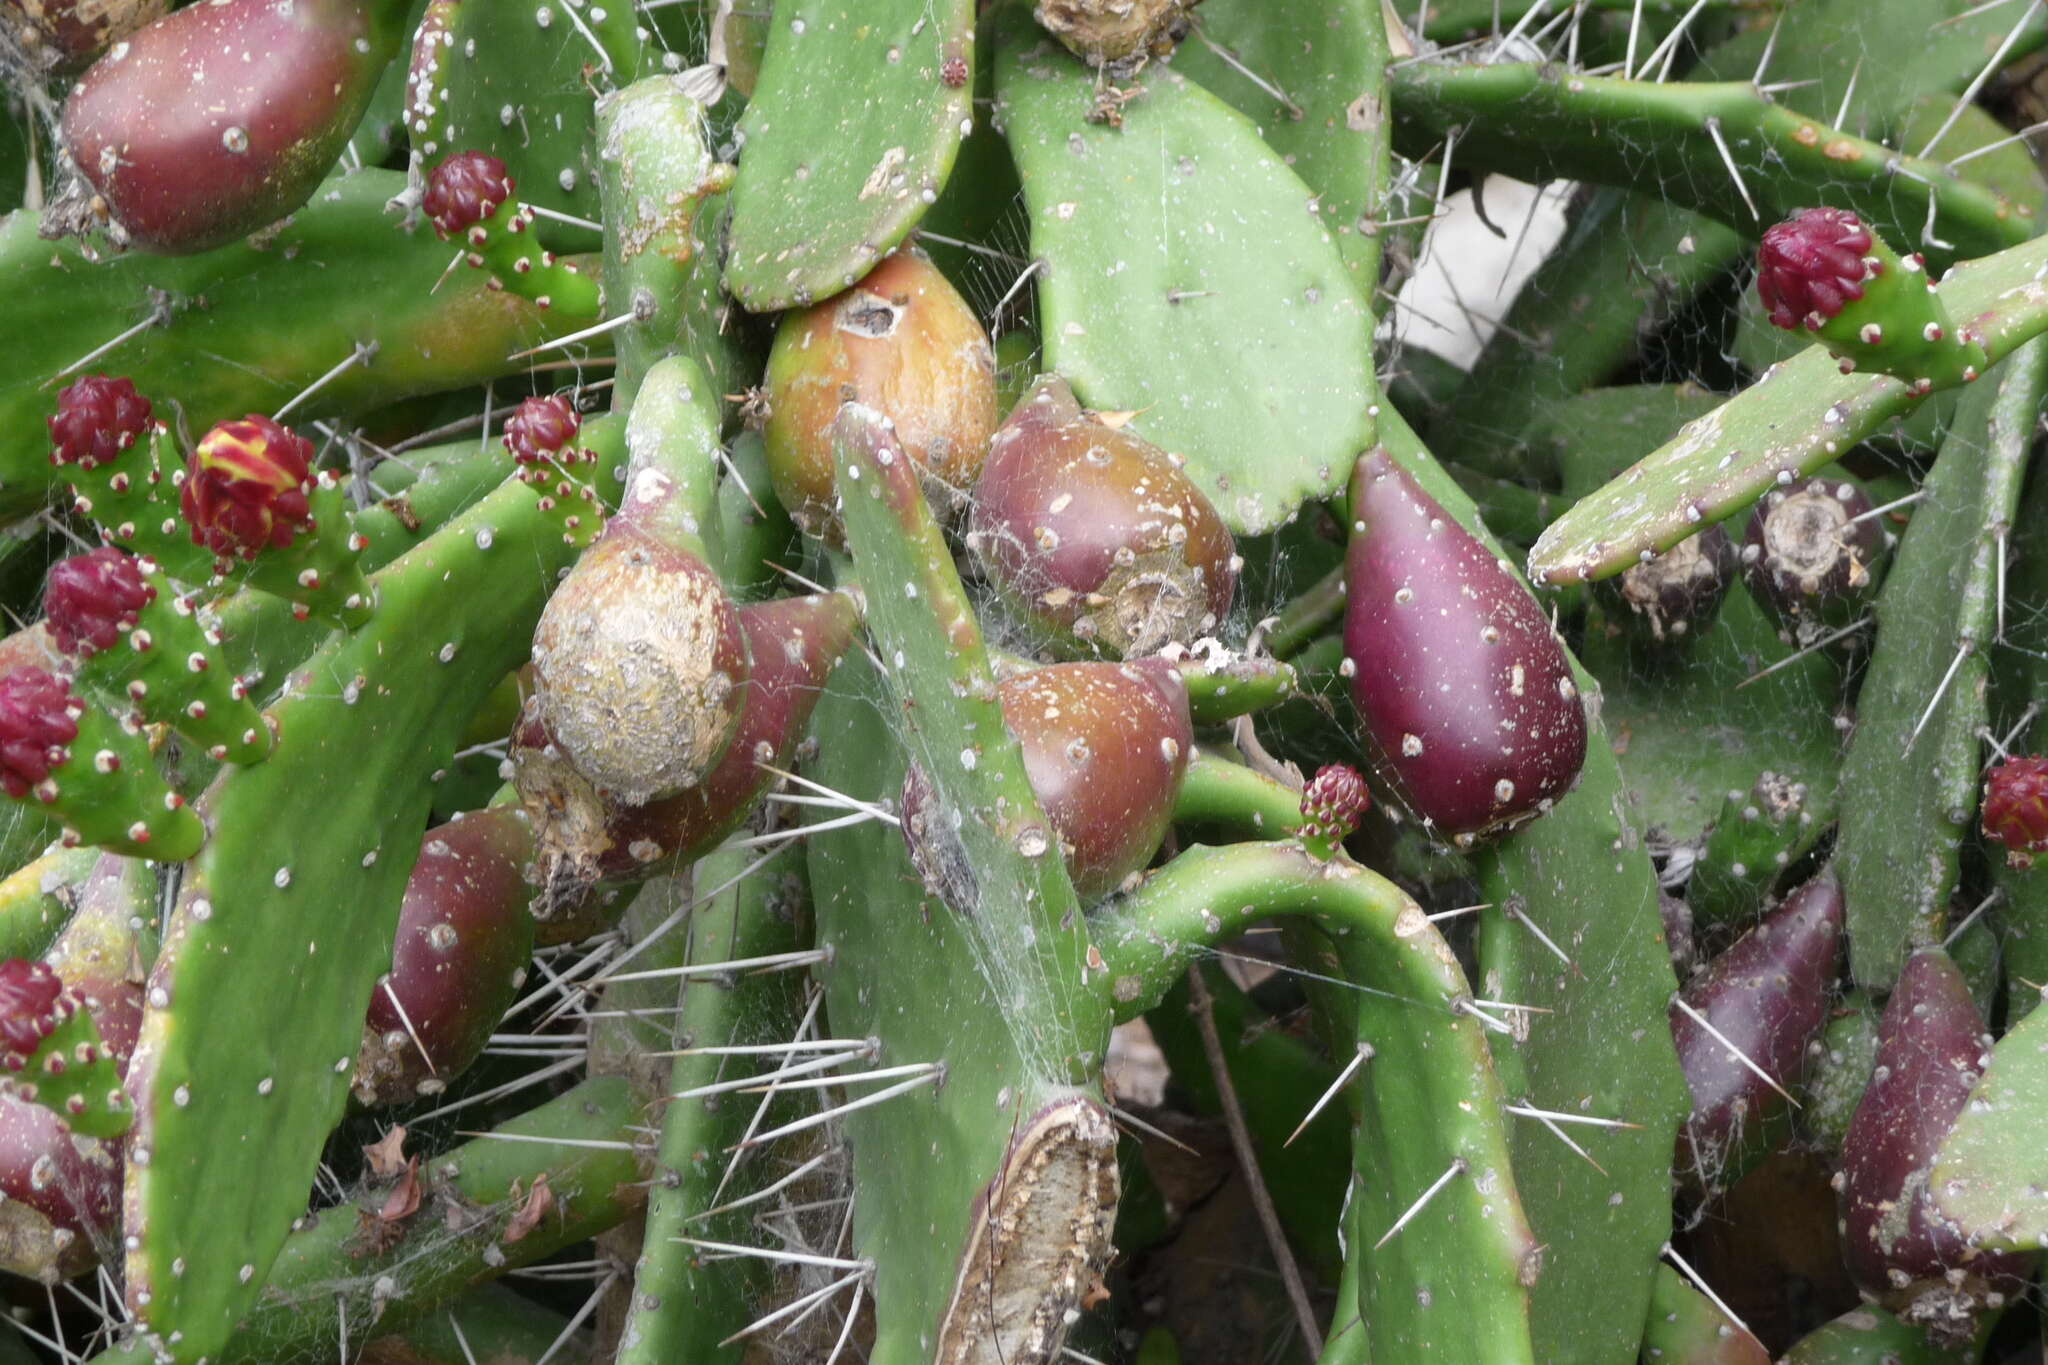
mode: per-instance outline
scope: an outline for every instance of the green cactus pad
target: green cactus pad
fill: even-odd
[[[545,594],[570,556],[557,521],[522,483],[510,482],[376,577],[380,608],[363,629],[334,639],[308,663],[273,711],[280,737],[272,761],[223,774],[202,803],[217,832],[206,857],[189,870],[155,970],[132,1079],[138,1082],[138,1124],[128,1170],[128,1289],[133,1310],[179,1362],[217,1353],[231,1335],[304,1203],[324,1137],[345,1106],[367,998],[388,961],[400,900],[432,798],[431,773],[447,761],[468,713],[445,705],[445,695],[480,695],[523,658]],[[290,973],[290,991],[256,987],[269,973]],[[622,441],[604,452],[608,477]]]
[[[1607,577],[1747,507],[1775,481],[1788,482],[1832,462],[1893,418],[1909,413],[1921,400],[1902,382],[1883,375],[1842,374],[1823,348],[1813,347],[1772,370],[1756,383],[1683,429],[1676,437],[1555,520],[1529,555],[1529,574],[1536,582],[1553,584]],[[1942,280],[1941,291],[1950,315],[1979,332],[1993,364],[2048,326],[2048,297],[2035,278],[2048,259],[2048,237],[1955,268]]]
[[[1990,1063],[1935,1158],[1927,1185],[1942,1213],[1954,1220],[1973,1243],[1989,1249],[2028,1249],[2048,1246],[2048,1153],[2039,1136],[2048,1118],[2048,1011],[2036,1010],[1991,1049]]]
[[[109,1054],[90,1011],[68,990],[57,1005],[58,1023],[31,1055],[6,1054],[6,1070],[0,1070],[0,1086],[57,1114],[75,1132],[89,1137],[112,1138],[127,1132],[134,1120],[134,1109],[122,1085],[114,1058]]]
[[[973,114],[970,100],[975,38],[972,0],[784,0],[775,13],[757,86],[739,129],[743,154],[734,192],[725,285],[747,309],[762,312],[810,304],[849,287],[903,240],[939,195]]]
[[[1034,27],[1020,5],[998,17],[997,104],[1024,187],[1034,254],[1045,266],[1037,287],[1046,360],[1093,409],[1132,411],[1131,429],[1179,457],[1228,525],[1241,534],[1268,531],[1289,520],[1303,503],[1340,489],[1358,452],[1372,444],[1378,393],[1372,369],[1372,315],[1323,221],[1307,211],[1315,197],[1243,117],[1172,68],[1151,68],[1120,108],[1121,128],[1088,120],[1099,99],[1095,74]]]
[[[2005,531],[2015,516],[2039,406],[2048,390],[2048,340],[2026,345],[1998,374],[1967,394],[1909,525],[1877,606],[1877,641],[1859,698],[1857,723],[1842,772],[1843,792],[1884,792],[1886,800],[1844,800],[1836,862],[1844,885],[1851,968],[1858,983],[1881,990],[1891,985],[1911,944],[1938,930],[1959,877],[1959,849],[1971,826],[1980,784],[1978,731],[1987,723],[1986,687]]]

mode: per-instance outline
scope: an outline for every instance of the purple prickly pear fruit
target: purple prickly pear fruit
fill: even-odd
[[[452,154],[437,164],[429,174],[420,205],[443,240],[464,237],[489,219],[501,205],[511,201],[517,186],[504,162],[488,153],[475,150]]]
[[[1951,324],[1917,254],[1901,257],[1851,211],[1823,207],[1804,209],[1765,231],[1758,253],[1757,289],[1770,320],[1781,328],[1815,333],[1838,359],[1845,374],[1861,366],[1908,381],[1919,393],[1975,379],[1988,363],[1979,338]]]
[[[1159,660],[1139,660],[1125,663],[1092,662],[1052,665],[1006,679],[997,690],[1005,722],[1020,744],[1032,789],[1057,837],[1076,891],[1083,900],[1098,900],[1148,865],[1164,838],[1194,740],[1185,687],[1176,671]],[[937,889],[924,850],[932,841],[927,825],[945,816],[935,808],[928,780],[915,765],[906,776],[902,794],[902,826],[914,860]]]
[[[169,0],[0,0],[0,35],[11,33],[21,51],[39,72],[70,72],[89,64],[116,41],[157,20],[169,9]]]
[[[439,1092],[475,1060],[516,995],[533,951],[532,889],[523,873],[533,853],[527,816],[516,807],[502,806],[468,814],[428,832],[404,894],[390,972],[371,997],[353,1088],[358,1101],[371,1105],[398,1103]]]
[[[64,150],[94,191],[80,211],[58,216],[60,227],[103,225],[116,243],[169,253],[196,252],[219,246],[274,222],[302,205],[329,169],[358,120],[396,43],[405,7],[385,0],[212,0],[171,13],[119,43],[85,73],[66,100],[61,129]]]
[[[830,594],[744,605],[737,610],[753,665],[742,697],[739,725],[722,759],[698,787],[644,805],[613,807],[604,826],[604,846],[584,880],[629,881],[657,875],[708,851],[752,813],[762,793],[777,780],[773,768],[787,769],[829,672],[851,642],[857,619],[856,607],[846,594]]]
[[[1364,780],[1356,770],[1342,763],[1321,766],[1304,788],[1301,800],[1302,825],[1299,836],[1316,856],[1325,860],[1334,857],[1350,834],[1355,831],[1369,806],[1369,794]]]
[[[1628,610],[1631,619],[1645,628],[1653,642],[1680,641],[1711,619],[1736,575],[1739,555],[1725,528],[1715,525],[1642,563],[1632,565],[1619,576],[1609,594]]]
[[[697,786],[714,769],[734,736],[750,667],[746,638],[721,581],[703,560],[616,518],[551,598],[535,633],[533,655],[536,689],[530,704],[554,747],[597,789],[619,804],[638,805]]]
[[[46,420],[53,444],[52,463],[61,466],[76,465],[88,470],[107,465],[151,431],[154,425],[152,403],[137,391],[130,378],[89,375],[73,382],[59,393],[57,412]]]
[[[1927,1187],[1932,1162],[1981,1073],[1991,1044],[1963,974],[1941,948],[1922,948],[1906,960],[1880,1022],[1877,1064],[1844,1138],[1837,1181],[1845,1263],[1861,1287],[1907,1320],[1917,1322],[1939,1337],[1968,1339],[1976,1314],[2022,1289],[2032,1260],[2030,1255],[1980,1253],[1940,1214]]]
[[[1508,567],[1458,524],[1383,448],[1360,458],[1350,486],[1351,531],[1346,566],[1345,654],[1354,667],[1353,690],[1368,752],[1413,814],[1461,843],[1541,813],[1574,785],[1588,742],[1585,712],[1564,648],[1541,609]]]
[[[310,496],[313,449],[311,442],[259,413],[218,424],[202,437],[192,453],[180,493],[180,505],[195,544],[203,545],[222,558],[252,559],[266,547],[288,548],[298,534],[311,526]]]
[[[1044,375],[994,436],[970,512],[968,542],[986,572],[1040,628],[1056,637],[1126,658],[1150,654],[1171,643],[1189,644],[1214,630],[1230,609],[1240,564],[1231,534],[1200,489],[1164,451],[1081,410],[1065,380]]]
[[[1874,592],[1887,544],[1867,493],[1847,480],[1811,477],[1769,490],[1755,506],[1740,553],[1744,582],[1755,599],[1777,620],[1787,641],[1804,646],[1853,619]]]
[[[1810,1045],[1824,1030],[1843,921],[1842,889],[1827,875],[1800,887],[1748,934],[1715,959],[1681,993],[1669,1016],[1680,1062],[1693,1096],[1693,1111],[1679,1133],[1675,1171],[1689,1192],[1711,1198],[1728,1187],[1767,1149],[1772,1130],[1781,1126],[1789,1108],[1778,1086],[1788,1091],[1802,1080]],[[1767,1074],[1777,1086],[1759,1076],[1742,1058]]]
[[[79,731],[73,709],[77,701],[67,684],[43,668],[31,666],[0,676],[0,785],[14,799],[23,799],[46,781]]]
[[[1991,769],[1986,781],[1981,811],[1983,833],[2005,846],[2009,864],[2022,868],[2030,866],[2034,856],[2048,849],[2048,757],[2026,756],[2002,760]]]
[[[72,656],[88,655],[111,649],[155,596],[133,555],[110,546],[60,561],[48,573],[45,595],[45,608],[53,638],[61,651]]]
[[[840,543],[833,466],[833,427],[843,402],[856,400],[892,419],[898,439],[922,473],[933,510],[943,517],[957,515],[983,466],[998,419],[993,350],[972,309],[932,262],[912,250],[888,256],[853,288],[814,307],[787,315],[779,327],[765,378],[770,412],[762,437],[775,493],[800,527],[812,535]]]

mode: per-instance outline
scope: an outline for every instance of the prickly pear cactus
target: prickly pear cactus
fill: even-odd
[[[0,1268],[18,1276],[0,1355],[181,1365],[311,1359],[811,1365],[2016,1360],[2043,1349],[2024,1291],[2047,1242],[2039,1001],[2048,990],[2048,484],[2034,463],[2048,409],[2045,7],[1949,0],[803,0],[0,2],[0,700]]]

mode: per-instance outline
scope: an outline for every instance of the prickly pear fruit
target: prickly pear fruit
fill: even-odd
[[[383,0],[210,0],[172,13],[132,35],[87,70],[66,100],[61,129],[64,151],[94,191],[89,200],[45,222],[61,231],[103,226],[115,243],[168,253],[196,252],[219,246],[274,222],[302,205],[329,170],[353,130],[396,46],[406,7]]]
[[[1757,927],[1714,960],[1682,992],[1669,1015],[1678,1055],[1693,1096],[1693,1109],[1679,1136],[1675,1172],[1692,1193],[1712,1198],[1728,1187],[1768,1148],[1788,1109],[1782,1093],[1800,1082],[1809,1058],[1809,1046],[1823,1031],[1843,923],[1843,900],[1839,884],[1825,875],[1797,889]],[[1704,1016],[1719,1038],[1693,1016]],[[1772,1081],[1760,1078],[1748,1063],[1764,1071]]]
[[[1345,840],[1357,827],[1369,805],[1369,794],[1364,780],[1355,769],[1343,764],[1331,764],[1320,767],[1303,789],[1301,802],[1302,822],[1298,835],[1316,857],[1326,861],[1336,855]]]
[[[522,873],[532,854],[532,837],[523,811],[502,805],[466,815],[428,832],[405,890],[390,971],[371,998],[352,1088],[358,1101],[372,1105],[398,1103],[439,1092],[476,1059],[517,993],[533,950],[533,920],[528,907],[534,891]]]
[[[113,851],[163,861],[181,861],[196,853],[204,839],[204,826],[156,771],[143,738],[78,696],[64,681],[39,667],[26,667],[0,676],[0,785],[13,800],[40,802],[66,822],[65,842],[95,844]]]
[[[1805,646],[1854,619],[1874,594],[1887,543],[1867,493],[1850,481],[1811,477],[1769,490],[1752,513],[1740,555],[1746,587],[1777,621],[1788,642]]]
[[[1845,374],[1860,367],[1902,378],[1922,393],[1975,379],[1988,364],[1981,342],[1953,325],[1927,277],[1925,260],[1917,254],[1901,257],[1851,211],[1824,207],[1804,209],[1766,231],[1758,251],[1758,294],[1775,326],[1814,333],[1840,361]]]
[[[769,361],[766,382],[770,413],[763,434],[775,494],[805,531],[836,544],[842,539],[835,507],[832,429],[842,403],[854,399],[892,419],[898,438],[924,476],[927,496],[939,516],[957,515],[983,466],[997,421],[993,351],[972,309],[942,273],[923,255],[906,249],[886,258],[852,289],[806,310],[789,313],[780,325]]]
[[[1574,784],[1584,758],[1588,725],[1565,651],[1539,605],[1501,562],[1445,512],[1383,448],[1360,457],[1350,486],[1352,526],[1346,565],[1345,654],[1354,666],[1353,691],[1370,755],[1415,816],[1462,842],[1542,813]]]
[[[1201,0],[1038,0],[1034,13],[1036,20],[1077,56],[1094,67],[1125,67],[1148,56],[1167,56],[1188,31],[1192,21],[1190,12]]]
[[[0,1089],[0,1228],[0,1269],[50,1283],[88,1269],[96,1258],[96,1245],[119,1228],[122,1169],[122,1146],[117,1140],[95,1138],[73,1130],[54,1110]],[[118,1075],[124,1076],[140,1029],[143,989],[134,982],[80,977],[71,988],[92,1016]]]
[[[2033,755],[2001,760],[1991,770],[1986,781],[1981,809],[1983,833],[2006,847],[2008,863],[2017,868],[2030,867],[2034,855],[2048,849],[2048,758]]]
[[[114,1137],[126,1131],[133,1121],[132,1105],[90,1011],[77,993],[68,989],[47,964],[20,959],[0,962],[0,1086],[57,1114],[72,1130],[94,1137]]]
[[[161,17],[169,9],[169,0],[0,0],[0,35],[11,34],[17,46],[39,72],[66,72],[86,66],[115,42]]]
[[[1011,677],[997,687],[1005,721],[1022,748],[1028,780],[1058,838],[1077,894],[1085,901],[1107,895],[1148,864],[1166,834],[1193,743],[1185,687],[1176,671],[1159,660],[1122,663],[1094,662],[1053,665]],[[937,895],[940,882],[926,852],[943,837],[931,832],[930,822],[949,818],[937,806],[922,770],[914,766],[906,776],[902,797],[902,826],[914,860]]]
[[[1603,594],[1628,610],[1628,619],[1644,628],[1652,641],[1662,643],[1682,640],[1711,620],[1737,573],[1737,550],[1725,529],[1716,524],[1645,562],[1629,566]]]
[[[737,612],[751,655],[751,672],[742,693],[739,725],[722,759],[699,786],[640,806],[605,801],[566,764],[527,747],[516,751],[516,773],[522,796],[540,822],[543,883],[553,888],[599,881],[637,881],[663,873],[706,852],[745,820],[777,777],[773,769],[787,769],[831,668],[852,642],[858,611],[848,595],[836,593],[744,605]]]
[[[532,229],[535,214],[514,199],[517,183],[502,160],[485,152],[472,150],[449,155],[433,167],[422,192],[421,207],[443,240],[460,240],[467,249],[467,264],[490,272],[490,288],[511,291],[545,309],[558,308],[580,315],[597,313],[600,294],[596,280],[580,271],[573,262],[561,261],[539,244]]]
[[[1968,1340],[1977,1314],[2022,1290],[2031,1256],[1979,1252],[1940,1214],[1926,1186],[1933,1159],[1980,1075],[1990,1043],[1963,974],[1940,947],[1917,950],[1905,963],[1881,1019],[1876,1067],[1844,1139],[1836,1182],[1842,1219],[1842,1243],[1846,1264],[1861,1287],[1908,1321],[1921,1325],[1937,1340]]]
[[[1132,433],[1082,411],[1065,379],[1044,375],[997,432],[975,491],[967,540],[986,572],[1040,629],[1061,640],[1126,658],[1150,654],[1172,643],[1189,644],[1214,630],[1230,609],[1240,565],[1231,534],[1200,489],[1165,453]]]
[[[77,681],[129,703],[135,723],[163,723],[199,742],[214,759],[237,763],[258,762],[272,750],[272,733],[241,681],[231,676],[219,649],[219,635],[198,621],[195,600],[181,597],[153,562],[110,546],[59,562],[50,569],[44,602],[57,648],[75,657]]]

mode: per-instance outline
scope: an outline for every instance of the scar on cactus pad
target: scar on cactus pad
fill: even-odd
[[[1902,257],[1853,212],[1825,207],[1804,209],[1766,230],[1758,254],[1757,289],[1774,326],[1816,334],[1841,363],[1844,374],[1863,368],[1901,378],[1922,393],[1974,380],[1989,364],[1980,340],[1951,323],[1919,254]]]

